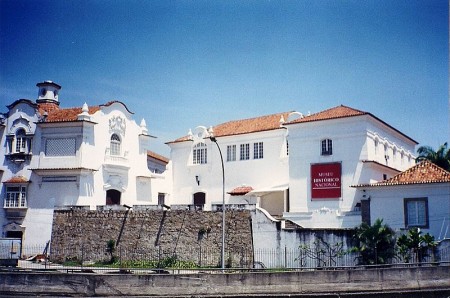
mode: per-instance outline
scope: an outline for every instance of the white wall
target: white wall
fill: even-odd
[[[151,136],[143,136],[143,128],[132,119],[132,115],[122,103],[117,102],[103,106],[85,122],[63,122],[39,124],[35,131],[35,122],[39,122],[34,105],[27,103],[20,103],[15,106],[6,127],[2,131],[1,143],[5,145],[5,135],[10,129],[9,125],[20,117],[26,117],[34,135],[31,161],[26,161],[21,164],[5,161],[4,146],[0,155],[4,171],[2,177],[3,182],[14,176],[23,175],[32,182],[28,186],[27,200],[28,204],[25,217],[21,219],[9,219],[4,216],[0,217],[0,224],[3,226],[14,221],[19,223],[24,232],[23,239],[25,245],[44,245],[51,237],[52,218],[54,207],[73,205],[89,206],[93,209],[106,203],[106,189],[115,189],[121,191],[121,204],[134,205],[157,204],[157,196],[159,191],[170,195],[171,180],[164,175],[151,173],[147,166],[147,152]],[[47,138],[76,138],[76,153],[72,156],[45,156],[45,146]],[[111,159],[107,151],[110,146],[110,136],[115,131],[121,138],[121,154],[118,159]],[[67,182],[57,181],[48,182],[45,178],[54,177],[69,177],[76,177]],[[120,118],[125,124],[122,128],[112,126],[110,121],[114,118]],[[2,199],[6,189],[2,187]]]
[[[370,116],[360,116],[321,121],[309,122],[292,125],[288,125],[289,130],[290,188],[290,212],[283,215],[304,227],[339,228],[351,228],[359,224],[361,219],[359,214],[352,211],[361,198],[351,186],[363,183],[367,183],[381,180],[383,173],[393,174],[392,170],[381,167],[375,167],[361,161],[370,160],[378,160],[370,146],[373,142],[369,136],[376,129],[378,135],[383,135],[387,142],[402,144],[403,148],[414,149],[414,143],[391,129],[385,128]],[[342,194],[340,199],[311,199],[311,164],[320,163],[331,163],[336,162],[341,163],[342,170],[341,182]],[[333,143],[333,154],[329,156],[321,156],[321,143],[322,139],[331,139]],[[388,167],[397,166],[391,163]]]
[[[244,184],[255,189],[288,184],[288,159],[285,153],[285,129],[281,128],[273,131],[260,132],[233,136],[217,137],[217,141],[223,154],[225,177],[225,191],[228,192]],[[173,173],[173,193],[170,204],[193,204],[193,194],[197,192],[206,192],[206,208],[210,208],[210,203],[222,203],[222,170],[219,152],[215,143],[206,138],[207,152],[207,164],[192,165],[192,150],[193,142],[189,141],[168,144],[171,148],[171,157]],[[253,146],[255,142],[264,142],[264,157],[260,159],[253,159]],[[240,144],[250,143],[250,160],[239,160],[239,150]],[[227,145],[236,145],[236,161],[227,162]],[[196,176],[198,176],[200,184],[196,183]],[[228,202],[229,195],[225,194]]]
[[[433,184],[373,187],[365,188],[367,197],[370,197],[370,211],[371,221],[373,222],[378,218],[380,218],[393,229],[400,230],[405,229],[404,202],[405,198],[428,198],[429,229],[420,229],[425,233],[429,233],[434,236],[436,240],[441,240],[445,238],[450,238],[450,183]]]

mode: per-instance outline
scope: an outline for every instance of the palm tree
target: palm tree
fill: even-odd
[[[356,250],[360,253],[361,257],[360,263],[367,265],[382,264],[386,264],[394,257],[395,239],[395,233],[388,225],[384,224],[382,219],[377,219],[372,226],[366,223],[362,223],[358,228],[357,226],[354,236],[358,243]]]
[[[431,162],[448,171],[450,171],[450,149],[447,148],[447,142],[442,145],[435,151],[432,147],[428,146],[422,146],[417,149],[418,157],[416,158],[416,162],[419,162],[423,160],[428,160]]]

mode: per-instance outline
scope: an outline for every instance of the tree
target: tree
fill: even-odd
[[[114,253],[116,249],[116,244],[115,240],[111,239],[107,241],[106,251],[110,256],[110,264],[113,264],[116,260],[116,256],[115,258]]]
[[[422,146],[417,149],[418,157],[416,158],[416,162],[419,162],[424,160],[428,160],[431,162],[448,171],[450,171],[450,149],[447,148],[447,142],[442,145],[435,151],[432,147],[428,146]]]
[[[372,226],[366,223],[362,223],[355,231],[354,237],[357,242],[355,250],[359,252],[361,256],[360,259],[360,263],[365,265],[384,264],[389,263],[395,254],[395,233],[388,225],[384,224],[382,219],[377,219]]]
[[[407,234],[404,234],[398,237],[396,245],[397,245],[398,253],[404,262],[408,263],[411,259],[411,254],[413,254],[416,262],[422,262],[425,257],[427,256],[427,252],[430,251],[434,260],[434,251],[437,245],[433,236],[428,233],[423,235],[419,228],[416,227],[409,230]]]

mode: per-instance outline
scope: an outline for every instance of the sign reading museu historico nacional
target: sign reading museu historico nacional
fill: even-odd
[[[341,165],[340,161],[335,163],[311,164],[311,189],[312,199],[335,199],[341,197]]]

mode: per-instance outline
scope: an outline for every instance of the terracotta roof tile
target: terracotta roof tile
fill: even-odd
[[[55,104],[44,103],[46,104],[39,104],[39,111],[42,116],[45,110],[47,114],[46,122],[64,122],[77,121],[78,115],[82,113],[82,107],[78,107],[61,109]],[[89,108],[89,114],[93,114],[101,108],[98,106],[93,106]]]
[[[342,105],[335,107],[316,113],[300,118],[294,120],[285,124],[290,124],[308,122],[316,121],[333,119],[349,117],[364,115],[369,113],[355,109]]]
[[[416,144],[418,144],[418,142],[403,133],[382,120],[378,118],[371,113],[355,109],[344,105],[339,105],[341,106],[334,107],[314,114],[293,120],[284,124],[287,125],[309,122],[335,119],[351,117],[366,115],[368,115],[387,126]]]
[[[229,136],[250,133],[273,130],[280,128],[280,119],[282,115],[286,120],[291,112],[285,112],[283,113],[279,113],[257,117],[253,118],[238,120],[231,121],[220,124],[213,127],[214,135],[216,137]],[[189,140],[187,135],[169,143],[186,141]]]
[[[10,179],[3,182],[4,183],[28,183],[29,181],[28,179],[23,176],[15,176],[11,178]]]
[[[228,194],[237,196],[238,195],[244,195],[254,190],[253,189],[251,186],[239,186],[232,190],[233,191],[228,192]]]
[[[355,187],[374,186],[389,186],[402,185],[419,184],[442,183],[450,183],[450,172],[443,169],[427,160],[425,160],[414,166],[405,171],[398,174],[389,179],[375,183],[369,184],[364,184],[358,185]]]
[[[147,152],[147,156],[158,160],[163,162],[167,164],[170,160],[167,158],[155,152],[148,150]]]

